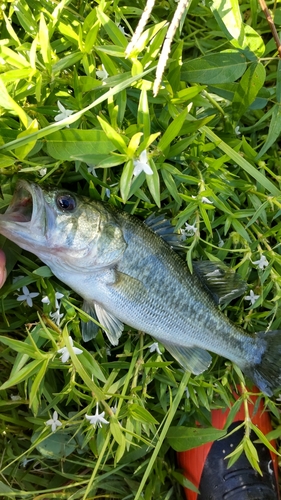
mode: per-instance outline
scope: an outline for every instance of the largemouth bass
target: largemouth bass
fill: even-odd
[[[107,204],[81,197],[62,189],[43,189],[35,184],[19,181],[13,199],[5,214],[0,215],[0,233],[40,258],[60,280],[68,285],[84,299],[84,308],[103,325],[111,343],[117,345],[124,323],[149,334],[161,342],[181,365],[195,374],[201,374],[211,364],[211,351],[227,358],[236,363],[258,386],[266,395],[272,395],[272,391],[281,385],[281,331],[262,332],[252,335],[231,323],[215,304],[222,299],[235,297],[245,290],[245,285],[236,275],[217,263],[209,262],[200,262],[195,265],[196,273],[191,274],[184,261],[172,248],[175,237],[163,219],[150,219],[146,223]],[[95,335],[94,322],[84,323],[83,337],[88,340]]]

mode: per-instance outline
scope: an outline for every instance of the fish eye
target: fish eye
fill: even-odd
[[[64,194],[62,195],[58,195],[56,199],[56,202],[57,206],[60,210],[72,212],[76,207],[76,201],[72,194]]]

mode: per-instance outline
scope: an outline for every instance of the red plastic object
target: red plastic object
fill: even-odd
[[[200,482],[201,478],[207,458],[214,443],[211,442],[185,452],[180,452],[177,454],[179,466],[181,467],[186,478],[190,481],[199,489]],[[252,404],[249,403],[249,411],[252,422],[265,434],[266,434],[272,430],[270,419],[268,412],[264,410],[263,401],[261,400],[259,405],[257,411],[253,414],[257,396],[252,395],[251,398]],[[224,411],[220,410],[213,410],[211,419],[213,428],[222,429],[224,426],[229,413],[229,408]],[[271,466],[277,482],[278,472],[278,468],[277,455],[270,451],[271,458],[272,462]],[[244,405],[242,404],[233,421],[234,423],[245,420]],[[198,500],[202,497],[189,489],[185,489],[186,500]],[[214,467],[213,474],[216,475],[216,463],[214,463]],[[272,446],[276,449],[276,445],[274,441],[271,441]],[[252,392],[260,392],[257,388],[253,388]],[[276,498],[280,498],[279,493],[276,493]],[[222,448],[224,447],[223,440],[221,440]],[[220,498],[215,497],[216,500],[220,500]],[[235,392],[233,396],[238,396]]]

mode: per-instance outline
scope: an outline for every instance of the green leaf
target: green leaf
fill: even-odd
[[[276,448],[274,448],[267,438],[259,428],[251,422],[250,425],[250,426],[253,431],[258,437],[263,444],[271,451],[275,454],[279,456],[280,456],[280,453],[277,452]]]
[[[42,363],[37,374],[35,378],[32,382],[31,388],[29,396],[29,404],[30,408],[32,408],[35,415],[37,414],[39,407],[39,399],[38,395],[40,394],[40,387],[46,373],[50,359],[45,359]]]
[[[266,135],[266,140],[263,146],[258,154],[256,158],[260,159],[276,141],[278,138],[281,132],[281,105],[277,104],[273,105],[273,110],[271,119],[267,136]]]
[[[38,36],[39,34],[39,39],[41,50],[42,57],[45,64],[48,69],[51,69],[51,48],[49,38],[49,34],[48,27],[47,27],[43,13],[41,12],[40,18],[39,31]]]
[[[62,431],[57,431],[51,434],[41,441],[36,445],[36,449],[41,453],[41,455],[47,459],[55,460],[62,459],[70,455],[76,449],[76,444],[71,434],[68,434],[65,429]],[[40,431],[33,433],[31,440],[34,444],[40,435]]]
[[[40,360],[35,360],[31,362],[27,365],[18,371],[3,384],[1,385],[0,390],[2,390],[15,386],[21,382],[26,380],[32,376],[37,372],[38,366],[42,364],[42,359],[38,359]]]
[[[97,118],[107,138],[113,143],[115,147],[120,153],[127,154],[127,145],[124,139],[119,133],[115,131],[113,127],[100,117],[98,116]]]
[[[21,1],[15,10],[16,15],[25,32],[30,34],[28,35],[35,35],[33,34],[37,32],[37,24],[35,20],[31,10],[29,6],[25,0],[21,0]]]
[[[150,113],[147,96],[147,92],[144,88],[141,92],[140,97],[138,111],[137,118],[138,124],[140,128],[144,135],[144,138],[147,138],[150,134]]]
[[[94,397],[99,401],[104,399],[104,395],[100,388],[95,384],[91,377],[86,371],[83,365],[79,360],[77,356],[74,352],[69,340],[69,334],[66,326],[63,330],[63,337],[66,346],[71,356],[71,360],[76,370],[84,382],[92,392]]]
[[[94,44],[95,46],[96,41],[100,26],[100,22],[98,21],[97,20],[88,32],[86,36],[85,43],[85,52],[89,53],[92,51]]]
[[[244,451],[248,460],[254,469],[256,469],[260,474],[262,477],[262,473],[261,470],[259,466],[259,459],[256,448],[249,438],[246,438],[244,442]]]
[[[192,83],[211,84],[232,83],[242,76],[247,67],[246,59],[243,54],[235,52],[227,52],[223,53],[218,53],[205,56],[185,62],[182,66],[182,73],[181,78],[185,81]]]
[[[158,172],[153,160],[151,159],[150,158],[149,163],[149,164],[154,174],[150,175],[146,174],[146,179],[149,190],[157,206],[160,208],[161,204],[160,199],[160,185]]]
[[[215,143],[217,147],[221,149],[225,153],[237,164],[241,167],[258,182],[266,188],[272,195],[276,196],[280,196],[281,194],[280,190],[264,175],[254,166],[252,165],[236,151],[230,146],[222,140],[208,127],[204,125],[200,130],[205,133],[209,140]],[[280,128],[281,126],[281,119],[280,121]]]
[[[97,14],[98,18],[105,29],[109,37],[114,44],[118,46],[126,47],[128,43],[126,38],[125,36],[117,26],[99,7],[97,10]]]
[[[244,27],[245,40],[248,48],[249,48],[250,52],[251,50],[255,56],[259,58],[262,57],[265,51],[265,45],[264,41],[262,37],[253,27],[248,24],[247,23]],[[234,39],[232,42],[232,46],[236,46],[235,41]]]
[[[7,110],[11,110],[15,116],[18,116],[22,122],[26,129],[32,121],[29,117],[25,112],[9,94],[1,78],[0,79],[0,106]]]
[[[180,204],[182,203],[182,200],[180,196],[179,195],[176,183],[175,182],[172,175],[164,168],[161,169],[161,174],[163,178],[165,184],[168,190],[175,200]]]
[[[110,422],[110,430],[114,438],[119,445],[122,445],[124,441],[125,443],[125,438],[121,430],[120,424],[116,418],[111,417]]]
[[[233,121],[238,121],[249,107],[250,105],[255,99],[259,91],[262,87],[265,81],[266,73],[263,63],[252,63],[242,77],[236,90],[232,101],[233,117]]]
[[[24,146],[18,147],[20,148],[15,149],[15,153],[16,157],[22,160],[25,158],[34,147],[36,143],[35,139]],[[19,134],[18,137],[24,137],[29,135],[33,133],[38,130],[38,124],[37,120],[33,120],[27,128],[27,129]]]
[[[178,426],[171,426],[167,434],[167,440],[169,444],[175,451],[179,452],[186,451],[204,444],[210,442],[212,442],[221,438],[226,435],[226,431],[213,428],[197,428]]]
[[[38,139],[43,137],[45,138],[49,135],[65,127],[66,123],[68,125],[73,123],[81,117],[88,111],[92,109],[100,104],[133,84],[155,69],[155,67],[151,67],[142,73],[136,75],[132,77],[128,77],[128,75],[124,74],[118,75],[122,78],[116,78],[114,87],[104,93],[90,104],[81,110],[66,118],[57,123],[53,123],[43,128],[32,134],[27,138],[25,137],[10,141],[10,142],[0,146],[0,150],[4,149],[11,150],[15,149],[15,148],[26,144],[32,139]],[[1,83],[0,85],[0,106],[1,104]]]
[[[213,0],[213,2],[209,5],[219,25],[222,30],[226,34],[228,38],[236,40],[238,45],[242,48],[245,48],[245,43],[244,28],[243,24],[240,10],[240,6],[238,0]]]
[[[41,353],[39,350],[35,350],[33,346],[29,345],[25,342],[20,341],[15,339],[7,338],[9,337],[0,336],[0,342],[3,344],[8,346],[15,351],[21,353],[21,354],[25,354],[32,358],[42,360],[48,356],[48,354]]]
[[[15,490],[11,488],[6,484],[1,481],[0,482],[0,494],[3,495],[3,499],[4,498],[8,497],[15,498],[16,495],[24,495],[25,492],[24,492],[20,490]],[[24,496],[21,497],[24,498]]]
[[[52,66],[52,72],[54,75],[68,68],[69,68],[81,60],[83,56],[83,53],[79,52],[73,52],[73,53],[66,56],[62,58]]]
[[[169,125],[167,129],[164,133],[158,144],[158,149],[164,153],[165,154],[174,138],[178,135],[185,121],[187,114],[187,109],[184,109]]]
[[[75,129],[66,129],[50,134],[46,139],[47,147],[47,151],[50,156],[58,160],[68,161],[72,158],[83,158],[87,156],[88,160],[90,157],[95,164],[95,158],[99,156],[103,158],[116,149],[114,145],[104,131],[96,129],[89,130]]]
[[[244,227],[243,226],[240,221],[239,221],[233,217],[232,216],[231,222],[234,228],[237,232],[237,233],[241,235],[242,237],[243,238],[250,243],[251,243],[251,239],[248,234]]]
[[[128,198],[131,186],[131,183],[134,170],[134,164],[132,159],[130,159],[124,166],[121,176],[120,181],[120,190],[123,201],[126,202]]]
[[[135,403],[128,405],[128,410],[130,415],[135,419],[143,423],[147,423],[156,424],[158,423],[156,419],[153,417],[149,411],[136,403]]]

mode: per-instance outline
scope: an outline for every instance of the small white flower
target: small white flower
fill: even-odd
[[[197,228],[195,223],[192,225],[187,224],[189,223],[185,223],[185,227],[181,229],[181,235],[182,233],[183,237],[187,237],[193,235],[197,232]]]
[[[10,397],[11,400],[13,401],[17,401],[22,399],[20,395],[19,394],[15,395],[11,394]]]
[[[34,458],[28,459],[24,458],[21,463],[22,467],[23,467],[25,468],[29,462],[36,460]]]
[[[40,294],[37,292],[29,292],[29,289],[26,287],[28,286],[23,286],[22,289],[23,294],[18,296],[17,299],[17,301],[26,301],[27,305],[30,307],[32,307],[33,303],[32,299],[38,296]]]
[[[149,350],[151,353],[156,352],[160,355],[162,355],[162,354],[159,348],[158,342],[154,342],[150,347],[149,345]]]
[[[220,235],[218,231],[219,230],[215,230],[217,231],[219,241],[218,242],[218,247],[222,247],[224,244],[224,240],[222,240]]]
[[[96,170],[95,171],[95,166],[91,165],[88,165],[87,168],[88,172],[94,176],[95,177],[97,177]]]
[[[209,204],[213,204],[212,201],[211,201],[206,197],[203,196],[201,199],[202,203]]]
[[[39,171],[39,174],[42,178],[45,174],[46,176],[47,170],[47,168],[41,168]]]
[[[253,264],[258,266],[259,268],[259,269],[263,270],[267,267],[269,263],[265,256],[263,255],[261,255],[260,259],[256,261],[253,261]]]
[[[67,110],[60,102],[61,101],[57,101],[57,103],[58,107],[61,112],[54,117],[54,120],[57,122],[69,117],[75,111],[71,110]],[[69,127],[69,125],[66,125],[66,127]]]
[[[110,189],[108,188],[105,189],[105,195],[108,197],[106,198],[110,198]]]
[[[101,79],[102,81],[108,78],[109,75],[105,68],[103,64],[102,65],[102,70],[97,70],[96,73],[97,78]]]
[[[122,35],[129,36],[128,32],[127,34],[124,28],[120,23],[118,26],[119,30],[124,34]]]
[[[70,354],[67,348],[68,347],[64,347],[60,349],[56,352],[61,354],[63,355],[59,358],[61,359],[62,363],[64,363],[68,361],[70,357]],[[69,336],[69,341],[72,347],[75,354],[78,355],[82,353],[83,351],[80,349],[73,346],[73,340],[71,336]]]
[[[261,295],[254,295],[256,294],[252,291],[254,290],[250,290],[249,295],[244,297],[244,300],[250,301],[251,305],[255,305],[254,304],[256,301],[260,296]]]
[[[64,315],[63,313],[60,313],[60,309],[59,308],[54,312],[49,314],[49,315],[54,322],[59,326],[60,322]]]
[[[86,413],[85,418],[91,422],[89,423],[95,427],[97,424],[100,428],[104,424],[109,424],[109,423],[104,417],[105,413],[104,411],[99,414],[98,409],[98,402],[96,406],[96,411],[95,415],[87,415]]]
[[[58,418],[58,414],[57,411],[54,411],[53,414],[53,418],[48,420],[44,423],[48,426],[51,426],[52,432],[55,432],[57,427],[63,426],[62,425],[62,424]]]
[[[237,135],[241,135],[240,128],[241,127],[237,126],[235,128],[235,134]]]
[[[59,292],[55,292],[55,307],[57,308],[61,307],[60,306],[58,301],[65,296],[63,295],[65,294],[63,294]]]
[[[138,176],[142,171],[146,173],[147,175],[151,175],[154,173],[153,172],[148,162],[147,153],[147,151],[145,150],[143,151],[142,151],[139,157],[139,159],[135,160],[133,160],[134,166],[134,170],[133,174],[134,176]]]
[[[114,406],[110,407],[110,408],[114,415],[115,413],[116,415],[117,407],[117,401]]]
[[[44,296],[41,301],[41,302],[45,304],[50,305],[50,300],[48,296]]]

